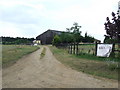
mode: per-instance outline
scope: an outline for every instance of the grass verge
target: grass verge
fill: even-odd
[[[45,56],[46,48],[44,47],[40,55],[40,59],[41,59]]]
[[[74,69],[78,71],[81,71],[85,73],[91,74],[91,75],[103,77],[111,79],[116,79],[117,81],[118,77],[118,70],[115,65],[118,65],[115,63],[111,63],[104,61],[88,59],[82,58],[78,56],[68,54],[68,53],[67,51],[63,49],[59,49],[55,47],[51,46],[50,45],[50,49],[54,55],[57,59],[58,60],[62,63],[66,65],[67,66],[72,67],[70,68]]]
[[[40,48],[36,46],[24,45],[2,45],[2,64],[3,68],[7,67],[11,65],[17,61],[17,60],[25,55],[29,54],[37,50],[38,49]]]

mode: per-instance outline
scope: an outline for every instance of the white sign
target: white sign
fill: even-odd
[[[109,56],[112,51],[112,49],[113,45],[111,44],[98,44],[97,47],[97,56],[105,57],[109,57]]]

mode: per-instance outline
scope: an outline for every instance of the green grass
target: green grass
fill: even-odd
[[[45,56],[46,50],[46,48],[44,47],[40,55],[40,59],[41,59]]]
[[[76,54],[75,57],[86,59],[92,60],[105,61],[112,61],[119,62],[120,61],[119,58],[106,57],[98,57],[94,55],[83,53],[81,53],[77,56]]]
[[[23,57],[23,56],[28,54],[31,53],[39,48],[40,47],[25,45],[2,45],[2,66],[5,67],[6,67],[16,62],[19,58]]]
[[[116,64],[117,66],[118,64],[117,62],[113,62],[107,61],[102,58],[101,59],[103,60],[96,60],[100,58],[96,57],[97,58],[93,57],[89,56],[90,57],[85,58],[85,55],[83,58],[83,55],[79,56],[68,54],[67,50],[61,49],[57,49],[59,48],[53,47],[51,46],[50,48],[52,52],[57,59],[58,60],[62,63],[69,67],[72,67],[70,68],[74,69],[78,71],[81,71],[85,73],[91,74],[95,76],[98,76],[107,78],[112,79],[116,79],[117,81],[118,77],[118,69],[120,68],[116,68]]]

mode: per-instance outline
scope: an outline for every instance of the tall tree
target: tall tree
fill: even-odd
[[[79,24],[75,22],[71,28],[69,28],[71,29],[67,28],[68,32],[72,31],[73,35],[74,39],[73,37],[74,47],[74,52],[73,52],[75,55],[75,42],[77,44],[76,51],[77,49],[76,54],[78,54],[78,45],[81,40],[81,31],[80,30],[81,26],[77,25]]]
[[[74,42],[80,42],[81,31],[80,30],[81,26],[77,25],[79,24],[75,22],[71,28],[66,28],[67,30],[67,32],[72,33],[74,38]]]
[[[105,25],[105,27],[106,33],[104,42],[109,43],[114,43],[112,42],[116,43],[120,43],[120,17],[118,13],[116,15],[113,11],[112,14],[112,22],[109,18],[108,16],[106,19],[107,23],[106,21],[104,25]]]

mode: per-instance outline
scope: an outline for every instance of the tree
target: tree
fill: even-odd
[[[119,17],[118,12],[116,15],[113,11],[112,14],[112,18],[113,16],[112,21],[112,23],[109,18],[108,16],[106,19],[107,23],[106,21],[104,25],[106,26],[105,27],[106,33],[104,41],[106,43],[120,43],[120,15]]]
[[[75,53],[75,42],[77,44],[76,51],[77,49],[76,53],[78,56],[78,45],[81,40],[81,31],[80,30],[81,26],[77,25],[79,24],[75,22],[71,28],[69,28],[71,29],[67,28],[68,32],[71,32],[71,30],[74,38],[73,40],[74,44],[74,55]]]
[[[83,42],[88,43],[93,43],[95,39],[95,38],[87,34],[87,33],[86,31],[85,36],[83,40]]]
[[[64,32],[60,35],[61,41],[61,43],[68,43],[66,44],[71,43],[72,43],[74,38],[73,39],[73,34],[69,32]]]
[[[80,42],[81,31],[79,29],[82,27],[78,25],[79,24],[75,22],[71,28],[66,28],[68,33],[74,34],[73,35],[74,39],[73,42]]]
[[[111,22],[108,16],[106,19],[107,23],[106,21],[104,25],[105,25],[105,27],[106,33],[104,41],[106,43],[116,43],[120,43],[120,18],[119,13],[115,14],[116,13],[112,12],[112,20]],[[112,57],[115,57],[115,54],[113,49],[112,53]],[[120,47],[120,45],[118,44],[118,47]]]
[[[54,35],[56,36],[53,38],[52,44],[56,46],[58,46],[61,42],[61,40],[59,36],[58,35]]]
[[[75,22],[73,25],[74,26],[69,29],[73,31],[72,32],[74,36],[74,42],[78,42],[76,43],[80,42],[81,31],[80,30],[81,26],[77,25],[79,24]]]
[[[2,44],[32,44],[32,41],[35,39],[33,38],[26,38],[22,37],[24,38],[16,37],[17,38],[9,37],[1,37],[2,39]]]

